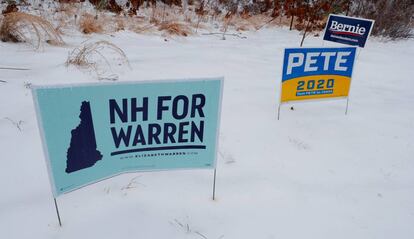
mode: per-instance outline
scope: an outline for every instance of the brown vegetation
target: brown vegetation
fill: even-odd
[[[83,32],[85,34],[98,33],[102,33],[104,29],[103,30],[103,26],[102,22],[95,17],[90,14],[85,14],[81,17],[79,25],[81,32]]]
[[[66,66],[72,65],[77,67],[81,69],[91,70],[95,72],[99,78],[105,74],[112,71],[114,67],[127,66],[129,67],[129,63],[128,59],[123,50],[114,44],[107,41],[98,41],[96,42],[92,42],[86,43],[74,49],[70,52],[66,62]]]
[[[163,22],[159,24],[158,30],[163,31],[169,34],[169,35],[186,36],[187,36],[193,33],[192,32],[191,29],[187,26],[181,23],[177,22]]]
[[[414,11],[414,2],[411,0],[396,0],[392,1],[386,0],[362,0],[357,3],[352,11],[353,15],[359,16],[375,20],[374,27],[372,31],[372,35],[382,36],[390,39],[407,38],[413,37],[413,30],[414,19],[413,15]]]
[[[224,32],[230,29],[240,31],[258,30],[265,26],[278,25],[286,25],[303,32],[303,40],[311,31],[320,32],[324,27],[328,15],[332,13],[369,18],[377,21],[371,34],[395,38],[402,38],[412,36],[413,21],[412,14],[414,10],[413,0],[317,0],[310,1],[296,0],[242,0],[238,1],[228,0],[130,0],[123,1],[107,0],[89,0],[95,7],[97,11],[90,15],[90,9],[84,9],[80,7],[85,0],[59,0],[60,4],[53,15],[42,15],[59,23],[58,29],[79,26],[80,30],[86,34],[130,30],[136,32],[161,31],[170,35],[187,36],[193,32],[197,33],[198,28],[206,28],[207,24]],[[16,5],[11,4],[4,12],[14,12],[21,3]],[[117,13],[115,14],[105,14],[104,10]],[[10,37],[5,37],[11,40],[17,40]]]
[[[37,48],[41,47],[42,42],[46,42],[53,45],[63,45],[64,42],[61,36],[51,23],[41,17],[25,13],[19,12],[12,12],[5,15],[0,28],[0,39],[5,42],[24,42],[32,44]]]
[[[131,18],[127,25],[126,26],[127,29],[136,33],[142,34],[145,33],[151,33],[157,31],[157,29],[155,25],[147,22],[148,21],[142,20],[144,19]]]
[[[11,4],[10,2],[7,6],[2,12],[3,15],[6,14],[13,12],[18,12],[18,10],[19,10],[17,6],[13,1]]]

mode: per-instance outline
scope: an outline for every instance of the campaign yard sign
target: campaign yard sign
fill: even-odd
[[[83,84],[67,86],[39,86],[32,89],[49,172],[54,196],[58,196],[62,194],[109,177],[126,172],[180,169],[208,169],[215,168],[223,78],[210,79],[167,81],[135,82],[111,84]]]
[[[281,95],[280,102],[283,103],[292,101],[311,100],[329,98],[347,97],[349,93],[355,56],[356,47],[348,47],[346,48],[293,48],[285,49],[283,67],[281,89]]]
[[[374,20],[358,18],[338,15],[330,14],[328,20],[325,30],[324,36],[324,40],[355,46],[364,47],[374,25]]]

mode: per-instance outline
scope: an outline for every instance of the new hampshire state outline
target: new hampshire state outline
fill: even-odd
[[[70,145],[67,151],[67,155],[66,168],[65,172],[70,173],[87,168],[92,167],[97,161],[101,160],[103,156],[102,156],[101,152],[97,150],[96,140],[95,135],[90,105],[90,102],[86,101],[83,101],[80,108],[80,113],[79,117],[81,121],[77,127],[71,131],[71,136]]]

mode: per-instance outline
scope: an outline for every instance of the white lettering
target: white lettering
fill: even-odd
[[[331,57],[336,55],[336,53],[334,52],[325,52],[321,53],[321,57],[322,56],[325,58],[324,63],[324,68],[322,69],[327,70],[329,69],[330,59]]]
[[[327,52],[319,52],[297,53],[290,53],[288,57],[286,75],[292,74],[293,70],[296,68],[303,70],[303,72],[312,72],[321,70],[325,71],[329,71],[331,69],[335,71],[347,71],[350,67],[346,65],[349,59],[347,57],[351,55],[352,51],[341,51],[337,52],[333,51]]]
[[[335,67],[334,69],[338,71],[347,71],[348,68],[340,65],[343,63],[345,63],[348,61],[342,57],[348,56],[352,53],[350,52],[338,52],[337,57],[335,63]]]
[[[287,75],[292,73],[292,69],[295,67],[301,66],[303,64],[304,58],[304,54],[302,53],[290,53],[288,57],[287,73],[286,73]],[[294,60],[297,59],[297,61]]]
[[[304,72],[315,71],[319,70],[317,66],[311,66],[311,65],[316,63],[317,61],[317,59],[314,59],[320,55],[320,53],[316,52],[309,52],[311,53],[307,53],[306,58]]]
[[[346,33],[351,33],[360,35],[364,35],[366,31],[366,28],[362,27],[361,28],[359,24],[357,24],[357,26],[345,24],[339,23],[336,21],[332,21],[330,28],[330,30],[335,31]]]

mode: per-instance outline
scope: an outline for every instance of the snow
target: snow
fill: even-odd
[[[351,90],[348,115],[344,115],[346,100],[327,101],[282,105],[279,122],[277,116],[282,66],[283,48],[298,47],[301,37],[298,33],[280,27],[245,33],[246,39],[229,36],[224,41],[218,36],[194,36],[186,38],[167,38],[123,32],[113,35],[92,35],[93,40],[101,39],[113,42],[126,52],[132,69],[119,73],[119,81],[130,81],[225,76],[219,156],[218,160],[216,201],[211,200],[213,172],[208,170],[176,171],[124,174],[81,189],[57,198],[64,227],[58,226],[29,85],[97,82],[95,74],[64,66],[69,51],[87,39],[79,34],[64,37],[68,45],[64,47],[45,46],[43,50],[35,51],[23,44],[0,43],[0,66],[17,66],[31,69],[18,71],[0,70],[0,92],[0,148],[1,156],[0,179],[0,238],[186,238],[202,239],[237,238],[348,238],[414,238],[414,119],[413,66],[414,40],[385,42],[372,37],[357,59]],[[305,46],[322,47],[322,38],[311,36],[305,40]],[[335,46],[333,42],[323,46]]]

